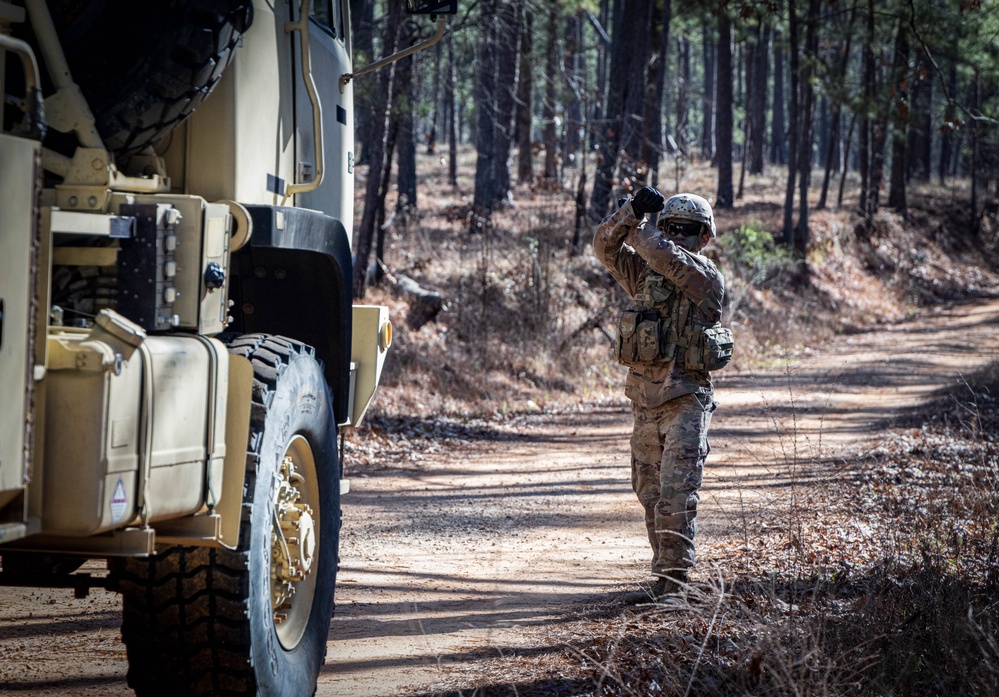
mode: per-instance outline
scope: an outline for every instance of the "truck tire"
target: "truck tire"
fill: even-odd
[[[245,335],[232,342],[229,351],[250,359],[254,370],[252,411],[239,547],[234,551],[209,547],[171,547],[148,559],[130,559],[123,561],[118,585],[124,597],[122,633],[129,661],[127,681],[139,697],[234,695],[281,697],[313,695],[325,656],[329,626],[333,612],[340,523],[340,467],[336,447],[336,427],[323,369],[310,347],[276,336]],[[301,572],[296,582],[285,561]]]
[[[158,141],[190,114],[214,88],[252,20],[252,0],[146,0],[137,3],[118,0],[49,0],[50,9],[74,79],[86,96],[106,146],[122,158]]]

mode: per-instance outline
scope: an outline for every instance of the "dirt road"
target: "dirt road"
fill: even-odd
[[[505,423],[411,425],[392,434],[393,448],[375,469],[348,471],[353,491],[346,497],[337,614],[331,626],[329,653],[317,693],[322,696],[382,697],[454,687],[470,689],[469,668],[510,648],[544,644],[546,629],[569,619],[582,603],[601,603],[645,578],[649,554],[638,505],[631,493],[627,461],[630,414],[624,401],[557,415],[536,414]],[[937,310],[913,321],[841,338],[766,370],[724,376],[721,381],[700,513],[698,575],[725,561],[723,551],[753,505],[764,505],[791,478],[800,482],[827,476],[821,464],[844,459],[877,441],[879,424],[977,367],[999,359],[999,300]],[[77,601],[66,591],[0,589],[0,693],[31,695],[126,695],[124,650],[118,637],[118,600],[102,591]],[[434,427],[443,438],[422,438],[419,430]]]

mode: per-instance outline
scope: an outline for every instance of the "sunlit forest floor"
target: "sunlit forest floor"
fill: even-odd
[[[453,682],[455,695],[999,694],[999,365],[992,365],[881,427],[877,439],[841,478],[815,482],[763,509],[746,529],[745,557],[717,574],[700,572],[684,606],[654,605],[632,610],[607,602],[579,608],[574,619],[547,629],[545,641],[561,650],[515,652],[484,661]],[[627,299],[588,252],[589,228],[578,251],[571,248],[575,210],[570,192],[517,186],[511,203],[498,209],[490,233],[468,235],[473,159],[464,152],[457,191],[445,184],[446,163],[422,155],[419,213],[409,220],[395,217],[387,229],[385,264],[390,274],[365,300],[390,305],[398,331],[375,407],[349,454],[362,463],[375,460],[400,424],[445,433],[457,423],[514,422],[525,415],[621,402],[623,374],[610,355],[610,332]],[[843,207],[812,212],[807,259],[795,260],[772,241],[782,227],[783,171],[746,179],[744,194],[730,211],[717,211],[720,238],[708,251],[727,277],[728,298],[724,320],[737,335],[733,372],[773,369],[820,352],[827,339],[900,324],[943,307],[999,294],[999,233],[994,202],[977,236],[971,230],[968,182],[912,187],[907,218],[884,210],[866,231],[855,216],[857,182],[848,177]],[[409,302],[393,285],[403,275],[445,296],[448,304],[437,319],[417,330],[405,326]],[[714,189],[714,171],[703,165],[659,187],[666,195],[682,190],[710,195]],[[820,542],[825,535],[852,543],[829,554]],[[759,536],[768,531],[785,542],[775,547]],[[577,173],[567,169],[567,189],[574,189]]]
[[[390,275],[369,291],[365,301],[389,305],[396,331],[374,414],[472,416],[512,414],[619,396],[624,377],[609,351],[616,317],[629,301],[590,252],[592,226],[584,222],[579,250],[572,249],[578,169],[565,168],[565,190],[535,184],[515,186],[511,201],[496,211],[490,233],[468,234],[474,179],[474,152],[462,150],[457,189],[448,185],[446,157],[418,156],[418,210],[414,216],[389,215],[383,261]],[[807,260],[796,260],[775,242],[783,226],[784,170],[776,168],[761,176],[746,175],[743,195],[730,210],[716,210],[719,237],[705,252],[720,266],[728,284],[724,322],[733,328],[737,346],[732,369],[789,360],[808,352],[831,335],[897,322],[939,305],[999,293],[999,234],[995,196],[978,236],[972,234],[969,183],[958,179],[947,185],[911,185],[907,218],[885,209],[866,232],[855,214],[859,182],[848,174],[842,207],[836,208],[838,178],[832,178],[826,210],[814,210],[820,191],[813,186]],[[408,302],[392,282],[403,275],[444,296],[446,305],[436,320],[415,331],[406,325]],[[679,173],[667,166],[659,187],[666,195],[686,190],[713,199],[716,172],[706,165],[695,165]],[[358,217],[364,182],[363,167],[358,178]],[[394,191],[387,208],[394,210]]]

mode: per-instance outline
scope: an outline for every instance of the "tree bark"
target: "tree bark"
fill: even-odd
[[[676,112],[675,139],[680,155],[687,155],[689,146],[689,133],[690,111],[689,97],[691,78],[690,51],[690,42],[684,37],[677,37],[677,93]]]
[[[533,174],[532,161],[533,157],[531,131],[533,107],[533,73],[531,63],[531,51],[533,38],[532,15],[525,7],[520,40],[515,124],[518,155],[518,182],[523,183],[530,182]]]
[[[786,99],[784,93],[785,89],[784,61],[785,51],[779,43],[779,36],[775,31],[774,40],[773,117],[771,131],[770,162],[779,165],[788,165],[788,156],[787,145],[789,136],[786,130],[785,109]]]
[[[416,100],[414,86],[413,55],[398,60],[394,85],[395,93],[392,98],[394,127],[398,152],[398,170],[397,181],[398,197],[396,210],[406,215],[418,206],[416,171],[416,141],[414,123],[414,111]],[[418,30],[413,18],[407,18],[402,24],[399,46],[403,48],[413,45],[416,40]]]
[[[718,187],[715,206],[719,208],[730,208],[733,204],[733,164],[732,160],[733,130],[733,107],[732,46],[732,26],[726,10],[722,8],[718,14],[718,26],[719,32],[718,45],[716,113],[717,117],[717,128],[716,151],[718,167]]]
[[[469,233],[486,232],[491,224],[491,216],[496,198],[496,182],[495,178],[497,102],[496,73],[496,45],[495,18],[498,0],[482,0],[481,11],[484,21],[483,36],[478,49],[473,101],[476,106],[476,134],[475,138],[477,155],[473,205]]]
[[[842,159],[842,170],[844,178],[847,169],[846,162],[849,156],[849,138],[845,148],[841,146],[842,114],[844,82],[846,77],[850,54],[854,26],[859,0],[854,0],[847,23],[844,46],[840,49],[839,58],[833,78],[837,81],[833,99],[833,110],[830,129],[831,136],[828,143],[822,188],[817,208],[824,209],[826,205],[827,193],[833,167],[839,168]],[[851,135],[855,121],[851,121],[850,129]],[[842,194],[839,198],[839,206],[842,201]]]
[[[599,16],[596,23],[600,28],[601,39],[597,45],[596,85],[591,124],[591,148],[596,150],[602,141],[607,113],[606,104],[606,98],[608,91],[608,79],[610,68],[610,56],[613,52],[613,44],[606,35],[610,26],[612,14],[611,0],[600,0],[599,11]],[[615,20],[619,2],[615,1]]]
[[[806,254],[810,238],[808,192],[811,179],[813,141],[813,126],[816,94],[812,83],[818,58],[818,31],[820,0],[809,0],[808,8],[805,46],[807,63],[799,87],[803,95],[802,116],[800,125],[801,143],[797,156],[799,164],[799,215],[796,234],[796,251],[803,258]]]
[[[634,124],[627,123],[629,115],[634,114],[625,107],[635,102],[633,91],[637,83],[640,90],[639,105],[644,94],[644,82],[647,53],[633,50],[632,40],[636,34],[643,37],[648,47],[649,6],[647,0],[616,0],[615,4],[620,10],[620,19],[616,21],[613,32],[611,64],[607,95],[605,119],[596,150],[596,168],[589,209],[590,219],[598,223],[606,213],[612,197],[612,184],[620,153],[623,149],[625,129],[633,135],[635,131]],[[642,80],[636,83],[633,74],[637,69],[641,72]]]
[[[543,176],[546,181],[553,184],[558,181],[558,136],[556,126],[556,105],[558,100],[559,66],[558,43],[558,11],[556,3],[550,3],[548,9],[548,17],[546,51],[546,96],[543,107],[543,141],[545,153]]]
[[[517,86],[518,55],[520,28],[520,12],[515,0],[501,0],[496,19],[496,29],[498,33],[497,64],[496,144],[495,171],[495,201],[505,201],[510,197],[511,181],[509,163],[514,134],[515,94]]]
[[[797,11],[796,0],[789,0],[788,7],[789,25],[789,51],[790,63],[789,67],[790,83],[788,110],[790,125],[788,141],[789,145],[788,160],[788,176],[785,197],[783,227],[783,243],[794,250],[795,247],[795,229],[793,223],[794,201],[794,193],[799,164],[799,151],[800,143],[799,116],[800,100],[799,96],[800,72],[799,20]]]
[[[757,29],[757,39],[752,56],[751,72],[752,76],[752,87],[747,86],[749,97],[749,171],[753,174],[763,174],[765,163],[764,157],[765,145],[767,98],[767,88],[769,76],[769,46],[771,30],[770,24],[761,20],[762,30]]]
[[[620,33],[615,26],[614,42],[624,44],[621,50],[625,52],[625,59],[628,67],[622,74],[612,71],[611,80],[625,80],[627,84],[624,103],[624,116],[621,126],[622,136],[621,149],[626,156],[622,164],[622,180],[632,174],[639,181],[644,182],[647,165],[641,158],[643,139],[646,127],[643,121],[648,81],[648,67],[652,42],[653,24],[653,0],[623,0],[626,7]],[[629,5],[633,6],[629,12]]]
[[[447,43],[447,88],[445,92],[445,110],[447,117],[448,151],[448,181],[451,187],[457,188],[457,143],[458,139],[457,108],[455,97],[456,83],[454,49],[452,34],[448,34],[446,39]]]
[[[374,108],[378,84],[378,80],[355,80],[354,85],[354,109],[355,139],[360,145],[356,165],[368,164],[369,160],[368,144],[372,142],[374,136],[373,129],[376,116]],[[368,0],[350,0],[351,42],[354,55],[354,65],[360,66],[374,62],[374,15],[375,3]]]
[[[922,57],[917,63],[912,88],[913,117],[910,122],[908,146],[908,177],[923,181],[929,181],[931,169],[933,119],[933,82],[929,77],[930,67]]]
[[[427,135],[427,155],[432,156],[435,154],[440,115],[441,108],[440,91],[440,84],[442,65],[442,45],[439,41],[435,46],[434,71],[432,87],[432,108],[429,131]]]
[[[861,171],[862,187],[860,201],[861,214],[864,219],[865,230],[869,233],[873,224],[874,215],[877,211],[883,159],[883,134],[879,118],[872,118],[868,115],[876,109],[877,81],[877,70],[874,49],[875,25],[875,7],[874,0],[868,0],[868,7],[863,77],[864,91],[864,115],[861,125]]]
[[[849,162],[853,135],[857,121],[857,116],[855,112],[851,118],[850,125],[848,129],[843,149],[842,166],[840,176],[837,199],[837,207],[842,209],[846,177],[849,167]]]
[[[353,293],[355,298],[362,299],[366,291],[367,275],[378,218],[384,218],[384,205],[386,190],[382,186],[384,174],[391,161],[391,153],[387,147],[395,65],[389,65],[382,73],[377,85],[379,99],[375,102],[382,105],[372,122],[372,131],[369,143],[370,150],[368,175],[365,185],[364,207],[361,222],[357,230],[356,255],[353,270]],[[387,56],[396,50],[402,18],[403,0],[389,0],[387,18],[388,32],[385,37],[384,50]]]
[[[702,40],[703,74],[704,81],[702,103],[703,114],[701,138],[701,156],[706,160],[712,160],[714,156],[715,131],[714,127],[715,121],[714,95],[715,91],[715,42],[711,40],[709,23],[705,20],[702,24]]]
[[[564,147],[565,155],[564,166],[575,167],[579,162],[584,130],[583,101],[586,90],[586,59],[584,35],[585,16],[581,10],[567,19],[567,25],[565,86],[568,97],[566,108],[565,128],[566,132]]]
[[[893,68],[893,87],[894,97],[892,101],[892,155],[888,206],[904,216],[907,214],[906,188],[907,170],[908,122],[909,118],[908,107],[909,99],[908,74],[909,49],[907,20],[903,19],[899,22],[894,49]]]
[[[654,54],[649,69],[643,120],[645,131],[640,159],[647,164],[650,171],[647,182],[654,186],[658,184],[658,177],[660,157],[663,151],[662,124],[662,111],[669,44],[669,32],[671,20],[671,0],[658,0],[654,7],[651,50]]]
[[[956,62],[951,60],[948,75],[948,88],[949,98],[945,109],[943,130],[941,140],[941,148],[938,172],[939,183],[944,184],[949,172],[954,150],[954,121],[956,117],[954,99],[957,92],[958,81]]]

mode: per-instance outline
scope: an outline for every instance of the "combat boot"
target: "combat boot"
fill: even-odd
[[[658,576],[648,589],[642,589],[626,593],[622,598],[622,603],[626,605],[635,605],[658,602],[663,600],[675,598],[681,600],[686,598],[687,576],[686,571],[673,571],[670,576]]]

